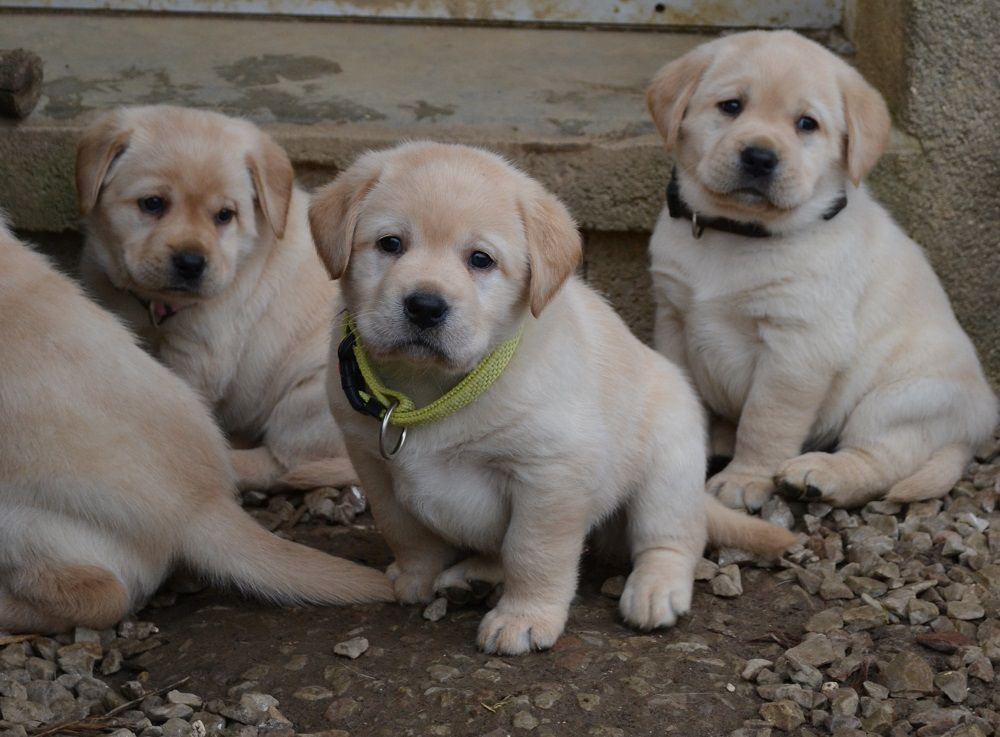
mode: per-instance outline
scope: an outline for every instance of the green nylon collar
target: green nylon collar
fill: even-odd
[[[354,388],[364,403],[377,402],[381,407],[378,417],[384,416],[385,411],[395,404],[397,405],[390,418],[389,425],[405,428],[435,422],[451,415],[474,401],[486,391],[502,374],[518,347],[523,331],[523,324],[514,336],[497,347],[454,387],[436,400],[423,407],[417,408],[411,399],[404,394],[384,386],[375,373],[362,347],[359,334],[351,316],[345,312],[342,327],[343,347],[353,335],[351,350],[365,385]],[[341,353],[341,372],[343,377],[345,369],[343,365],[344,357]],[[354,406],[365,414],[369,412]],[[345,382],[344,389],[349,390]]]

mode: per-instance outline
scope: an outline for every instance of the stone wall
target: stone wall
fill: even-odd
[[[856,62],[863,74],[886,95],[897,127],[917,141],[923,153],[919,160],[908,158],[901,168],[890,158],[873,173],[872,187],[916,240],[924,246],[953,301],[958,317],[974,340],[993,384],[1000,387],[1000,122],[1000,3],[989,1],[943,2],[939,0],[851,0],[847,5],[846,31],[857,48]]]

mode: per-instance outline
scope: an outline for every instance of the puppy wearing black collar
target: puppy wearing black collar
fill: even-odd
[[[777,488],[839,506],[853,506],[881,497],[906,502],[942,496],[952,488],[978,445],[988,439],[997,419],[997,405],[972,345],[955,318],[946,295],[918,245],[906,236],[861,183],[888,143],[891,121],[882,97],[854,69],[817,44],[789,31],[740,33],[707,43],[661,69],[646,95],[651,114],[676,164],[667,199],[650,241],[651,266],[657,303],[655,340],[658,350],[687,369],[712,416],[712,454],[732,456],[731,464],[708,481],[708,489],[729,506],[758,509]]]

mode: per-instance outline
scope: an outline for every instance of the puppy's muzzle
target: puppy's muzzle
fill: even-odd
[[[403,302],[404,313],[409,321],[421,330],[432,328],[444,322],[450,309],[448,302],[440,295],[424,292],[414,292],[405,298]]]
[[[201,279],[207,267],[207,260],[202,253],[191,250],[182,250],[173,254],[171,258],[172,281],[182,286],[196,286]]]
[[[757,146],[747,146],[740,151],[740,162],[743,173],[755,179],[770,177],[778,167],[779,158],[776,152],[768,148]]]

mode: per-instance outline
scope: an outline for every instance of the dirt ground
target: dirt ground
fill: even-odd
[[[183,689],[212,700],[250,691],[272,694],[299,733],[343,730],[332,735],[492,735],[683,735],[690,737],[726,735],[757,714],[761,701],[739,674],[748,657],[775,657],[801,637],[803,624],[813,609],[808,596],[792,582],[782,584],[763,570],[744,569],[744,595],[735,599],[718,599],[699,582],[692,614],[671,630],[645,635],[621,624],[615,600],[599,593],[603,580],[619,572],[589,560],[564,636],[552,651],[517,657],[488,657],[475,649],[475,632],[484,608],[453,609],[438,623],[424,620],[421,608],[382,605],[339,608],[279,609],[213,590],[180,596],[172,606],[147,609],[137,617],[157,623],[163,645],[127,662],[118,680],[134,679],[137,667],[148,671],[150,685],[162,685],[190,676]],[[367,519],[354,530],[310,524],[294,527],[294,538],[330,552],[382,566],[391,557]],[[334,644],[356,636],[367,638],[371,647],[355,661],[334,654]]]

